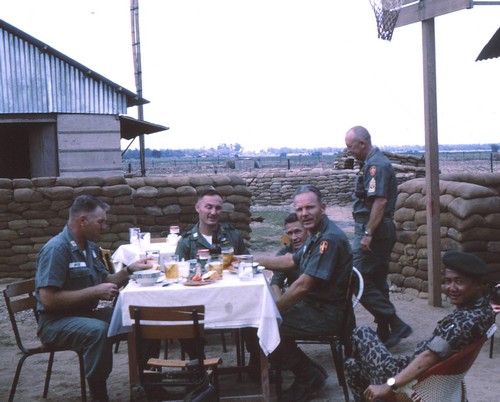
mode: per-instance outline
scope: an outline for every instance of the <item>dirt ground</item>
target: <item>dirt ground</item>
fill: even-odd
[[[400,293],[393,293],[391,297],[401,317],[412,326],[414,333],[392,349],[395,354],[410,354],[417,342],[428,337],[437,321],[452,310],[453,306],[446,304],[439,308],[430,306],[426,300],[420,299],[410,291]],[[466,379],[469,401],[474,402],[492,402],[498,400],[498,385],[496,381],[500,374],[500,341],[496,341],[493,359],[488,358],[489,343],[485,345]],[[74,353],[63,353],[56,358],[47,402],[79,401],[78,365]],[[6,401],[17,362],[20,356],[17,349],[3,299],[0,297],[0,348],[1,352],[0,367],[0,401]],[[46,363],[46,357],[34,356],[26,361],[16,395],[15,401],[42,401],[43,380]],[[330,374],[326,386],[312,401],[343,401],[342,392],[338,385],[330,351],[327,346],[308,346],[303,348],[308,355],[324,366]],[[128,372],[127,345],[125,341],[120,345],[118,353],[114,355],[114,368],[108,382],[108,389],[112,402],[129,401],[128,386]],[[235,374],[221,377],[222,386],[221,391],[223,395],[230,395],[234,392],[243,390],[253,392],[258,391],[258,384],[244,376],[241,384]],[[222,357],[225,366],[235,362],[235,348],[229,331],[226,335],[229,350],[224,354],[221,346],[219,334],[208,337],[209,346],[207,350],[207,355],[216,354]],[[343,208],[329,208],[327,212],[345,231],[352,231],[352,227],[349,207]],[[372,324],[372,317],[359,305],[355,311],[358,324]],[[179,352],[176,344],[169,345],[170,356],[177,357]],[[30,333],[34,331],[27,321],[23,326],[23,333]],[[0,285],[0,290],[4,289],[9,280],[4,280]]]

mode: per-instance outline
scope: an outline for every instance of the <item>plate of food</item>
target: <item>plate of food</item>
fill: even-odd
[[[184,286],[202,286],[211,284],[217,282],[214,280],[203,280],[197,281],[190,279],[183,283]]]

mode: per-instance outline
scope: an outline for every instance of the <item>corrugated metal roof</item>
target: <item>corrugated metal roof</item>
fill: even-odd
[[[126,114],[127,107],[148,103],[148,101],[104,77],[33,37],[0,19],[0,113],[84,113],[107,114]]]
[[[500,57],[500,27],[484,47],[477,57],[476,61],[486,60],[492,58]]]

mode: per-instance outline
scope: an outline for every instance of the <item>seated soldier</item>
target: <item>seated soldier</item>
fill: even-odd
[[[285,234],[289,242],[275,255],[280,256],[290,253],[292,254],[302,246],[307,238],[308,234],[295,213],[291,213],[284,219]],[[288,287],[297,279],[300,273],[299,273],[298,269],[293,269],[286,271],[274,271],[270,284],[274,294],[279,298],[285,290]]]
[[[416,379],[423,372],[437,363],[462,350],[485,334],[494,322],[494,316],[490,303],[483,295],[483,278],[488,274],[489,270],[485,263],[475,255],[451,250],[443,255],[443,263],[445,267],[444,286],[446,293],[456,308],[452,313],[440,320],[429,338],[417,345],[413,356],[393,356],[372,329],[367,326],[358,327],[353,332],[353,358],[348,359],[345,364],[347,380],[356,401],[368,401],[385,400],[392,392]]]

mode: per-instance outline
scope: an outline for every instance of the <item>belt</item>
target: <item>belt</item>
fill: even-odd
[[[356,224],[357,223],[368,223],[369,219],[369,215],[363,214],[357,214],[353,213],[353,218]],[[393,219],[393,213],[385,213],[384,215],[384,219]]]

